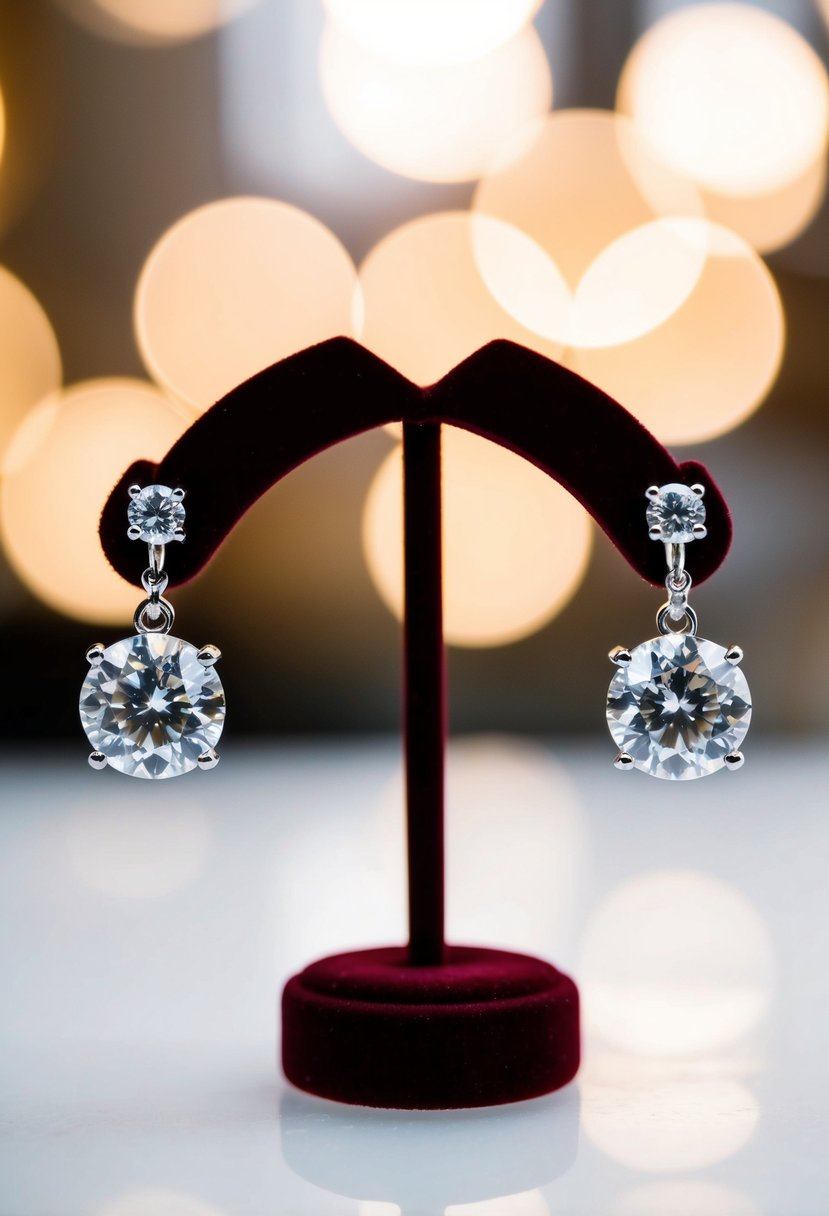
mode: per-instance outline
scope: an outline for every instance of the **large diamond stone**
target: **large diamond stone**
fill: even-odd
[[[108,764],[125,774],[145,778],[168,778],[196,768],[199,756],[213,748],[221,736],[225,713],[225,699],[221,682],[213,667],[204,667],[198,660],[198,648],[180,639],[162,634],[140,634],[117,642],[105,650],[100,663],[92,666],[81,690],[80,711],[82,725],[93,748],[107,757]]]
[[[139,534],[136,538],[151,544],[166,544],[177,538],[176,533],[184,524],[186,513],[182,502],[171,487],[163,485],[153,485],[142,488],[131,500],[127,509],[129,526],[139,529]]]
[[[687,486],[679,483],[670,483],[660,487],[658,493],[649,501],[646,511],[648,529],[659,529],[659,538],[667,543],[689,543],[695,539],[694,526],[705,524],[706,512],[703,500]]]
[[[676,781],[702,777],[724,766],[726,756],[737,751],[747,731],[751,715],[750,691],[742,671],[726,659],[726,648],[690,634],[676,633],[653,638],[631,650],[631,662],[618,670],[609,687],[607,706],[609,730],[620,751],[628,754],[637,768],[654,776]]]

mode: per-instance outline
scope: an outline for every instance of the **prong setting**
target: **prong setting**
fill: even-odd
[[[202,666],[207,668],[215,665],[221,657],[221,650],[216,646],[211,644],[207,644],[200,649],[198,653],[198,661]]]
[[[139,484],[132,484],[128,489],[128,493],[130,498],[134,500],[140,495],[142,488]]]
[[[102,643],[96,642],[89,647],[86,652],[86,659],[92,667],[96,667],[101,663],[105,648]]]
[[[186,492],[183,488],[178,487],[173,489],[172,496],[175,501],[181,502],[185,498]]]
[[[692,531],[695,539],[704,539],[707,535],[707,527],[703,524],[697,523],[693,525]]]
[[[657,541],[662,540],[663,536],[661,526],[655,525],[649,529],[649,539]]]
[[[660,487],[654,484],[648,487],[646,491],[646,497],[650,500],[655,500],[659,497],[660,491]]]
[[[209,770],[215,768],[219,761],[219,757],[214,749],[209,749],[198,757],[198,767],[203,770]]]
[[[102,753],[97,751],[93,751],[88,758],[89,765],[93,770],[100,771],[107,767],[107,757]]]
[[[631,654],[628,648],[619,645],[614,647],[609,651],[608,656],[611,662],[620,667],[626,667],[631,661]]]
[[[628,753],[620,752],[613,761],[614,767],[619,771],[625,772],[633,770],[634,765],[633,758]]]
[[[184,529],[179,527],[180,528],[176,528],[172,536],[172,540],[178,542],[183,542],[185,539],[185,534]]]
[[[742,752],[736,751],[725,756],[725,766],[728,771],[735,771],[739,769],[744,765],[745,759]]]
[[[705,494],[705,486],[700,483],[694,483],[690,488],[692,492],[695,496],[699,498],[703,498]]]
[[[741,647],[737,645],[733,645],[728,648],[725,656],[727,661],[734,666],[738,665],[743,661],[744,653]]]
[[[141,539],[141,528],[136,525],[130,525],[127,530],[127,535],[129,539],[134,541]]]

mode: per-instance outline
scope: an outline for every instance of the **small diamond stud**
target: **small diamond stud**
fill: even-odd
[[[684,544],[703,537],[707,534],[705,526],[706,509],[701,496],[698,492],[702,487],[698,486],[691,487],[678,483],[670,483],[659,487],[652,486],[645,492],[648,499],[646,518],[651,539],[662,541],[667,544]]]
[[[128,535],[131,539],[142,540],[154,546],[184,539],[183,525],[186,514],[182,501],[183,495],[170,487],[162,485],[152,485],[147,487],[130,487],[130,501],[127,512],[128,518]]]

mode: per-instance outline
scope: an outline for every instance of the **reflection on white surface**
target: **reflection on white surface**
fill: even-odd
[[[451,1205],[446,1208],[445,1216],[549,1216],[550,1209],[542,1193],[538,1189],[519,1194],[468,1204]]]
[[[756,909],[744,895],[720,880],[698,871],[663,870],[640,874],[615,889],[600,902],[590,920],[584,937],[579,970],[587,1025],[611,1045],[649,1056],[695,1054],[729,1046],[757,1024],[768,1005],[772,981],[772,952],[767,931]]]
[[[203,869],[212,844],[212,833],[203,807],[196,798],[178,792],[154,791],[151,800],[133,787],[119,791],[117,804],[113,806],[113,790],[109,781],[104,786],[68,811],[64,826],[66,862],[82,883],[105,894],[130,899],[156,899],[171,895],[196,881]]]
[[[734,1077],[688,1073],[670,1063],[645,1065],[627,1057],[601,1057],[588,1060],[581,1073],[582,1125],[589,1139],[609,1158],[631,1169],[647,1173],[666,1173],[699,1170],[725,1160],[742,1150],[753,1135],[759,1116],[759,1103],[749,1088]]]
[[[660,1182],[635,1188],[624,1197],[618,1207],[614,1207],[612,1216],[761,1216],[760,1210],[743,1194],[728,1187],[705,1181],[691,1179]]]
[[[358,1206],[358,1216],[401,1216],[401,1210],[399,1205],[382,1201],[361,1201]]]
[[[224,1216],[218,1209],[193,1196],[172,1191],[157,1189],[141,1189],[123,1195],[103,1205],[95,1216]]]
[[[448,939],[456,943],[495,945],[554,956],[557,963],[564,962],[557,952],[569,941],[577,893],[583,880],[588,853],[587,822],[575,783],[549,749],[530,741],[495,735],[453,740],[448,749],[446,789]],[[388,850],[402,848],[404,809],[403,775],[399,770],[384,792],[380,809]]]

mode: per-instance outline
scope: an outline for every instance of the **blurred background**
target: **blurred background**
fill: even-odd
[[[705,462],[735,511],[735,546],[723,570],[694,596],[703,635],[745,647],[758,731],[816,733],[829,727],[829,657],[822,643],[829,584],[827,441],[829,274],[827,3],[684,4],[658,0],[0,0],[0,620],[4,652],[3,739],[78,738],[77,697],[88,643],[125,635],[140,593],[111,573],[97,543],[97,515],[110,488],[134,458],[159,458],[193,419],[232,386],[269,363],[333,334],[351,333],[415,381],[429,384],[485,341],[505,336],[561,360],[617,397],[678,455]],[[378,431],[345,444],[297,471],[259,503],[198,582],[172,592],[183,637],[221,645],[233,732],[266,735],[387,731],[399,723],[400,467],[397,436]],[[445,431],[446,602],[453,729],[601,734],[609,646],[650,638],[660,595],[639,582],[574,501],[519,458],[457,431]]]

